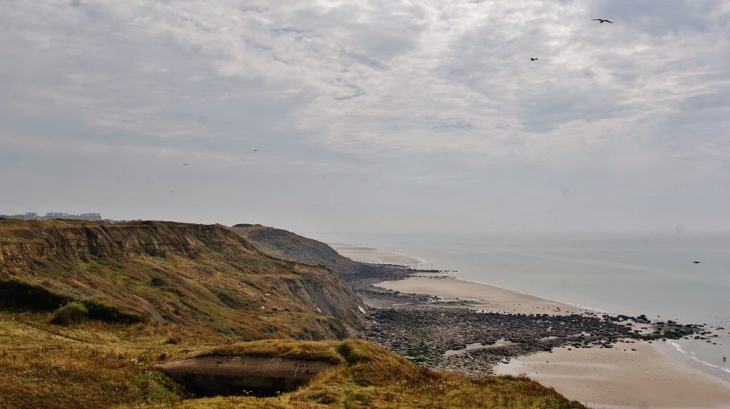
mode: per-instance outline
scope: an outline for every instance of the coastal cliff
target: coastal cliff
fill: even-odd
[[[313,265],[322,265],[338,272],[345,273],[349,270],[356,270],[361,263],[356,262],[339,254],[332,248],[324,243],[298,235],[288,231],[258,224],[237,224],[230,229],[251,243],[254,247],[263,252],[277,258]]]
[[[0,280],[19,278],[41,285],[49,291],[74,299],[97,299],[123,310],[136,313],[148,320],[212,328],[240,340],[276,337],[288,337],[300,339],[329,339],[346,337],[352,330],[362,325],[362,301],[337,274],[326,268],[273,258],[257,250],[251,243],[222,226],[163,222],[128,222],[112,224],[101,222],[0,220]]]
[[[327,244],[284,230],[257,224],[238,224],[229,229],[248,241],[257,249],[273,257],[298,262],[315,266],[317,265],[326,267],[336,272],[363,297],[371,291],[371,284],[384,281],[391,281],[404,279],[416,271],[408,267],[388,264],[374,264],[357,262],[341,255]]]

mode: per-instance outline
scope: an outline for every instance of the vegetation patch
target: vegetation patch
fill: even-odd
[[[89,318],[112,323],[121,323],[125,324],[138,323],[145,320],[138,314],[133,312],[122,312],[115,306],[92,299],[86,299],[81,301],[88,311]]]
[[[320,342],[285,340],[261,340],[249,342],[240,343],[219,347],[196,353],[193,357],[199,357],[216,355],[223,356],[240,356],[270,358],[297,359],[304,360],[325,362],[336,365],[344,362],[343,357],[339,354],[335,348],[338,343],[330,342]]]
[[[74,301],[75,302],[70,302],[56,310],[50,322],[54,324],[66,326],[82,322],[89,318],[89,313],[86,307],[82,303]]]
[[[14,310],[47,311],[53,311],[71,301],[71,297],[52,291],[39,284],[35,283],[16,277],[12,277],[8,280],[0,281],[0,308]]]
[[[80,300],[52,291],[40,284],[33,283],[18,277],[12,277],[8,280],[0,281],[0,308],[17,311],[54,311],[53,323],[67,325],[78,322],[81,317],[113,323],[122,323],[126,324],[142,322],[144,318],[135,312],[122,312],[115,306],[93,299]]]

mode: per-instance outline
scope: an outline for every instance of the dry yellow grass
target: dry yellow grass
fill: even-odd
[[[344,362],[343,357],[337,352],[336,348],[340,343],[333,341],[322,341],[318,342],[306,341],[284,340],[261,340],[252,342],[238,343],[214,348],[197,353],[192,356],[197,357],[214,355],[233,356],[266,357],[273,357],[289,359],[298,359],[305,360],[322,361],[334,364],[340,364]]]
[[[554,391],[525,378],[505,377],[466,377],[452,373],[438,372],[418,366],[379,347],[364,341],[351,339],[340,342],[328,342],[327,346],[336,350],[344,362],[332,370],[322,373],[308,385],[295,392],[269,398],[235,397],[221,397],[186,400],[175,405],[181,408],[277,408],[285,409],[314,408],[460,408],[583,408],[579,403],[569,401]],[[237,346],[235,350],[247,355],[246,346]],[[255,352],[260,346],[250,349]]]
[[[126,326],[98,323],[87,323],[69,327],[61,327],[48,323],[51,314],[16,314],[4,312],[0,314],[0,394],[3,408],[67,408],[71,407],[100,408],[115,404],[128,404],[174,402],[184,396],[180,387],[150,368],[157,361],[188,353],[164,343],[166,334],[176,329],[163,326],[157,327],[141,324],[137,326]]]
[[[74,407],[95,408],[121,407],[196,408],[280,408],[284,409],[333,407],[342,408],[571,408],[582,407],[577,403],[568,401],[554,391],[527,379],[508,377],[467,378],[456,374],[433,371],[416,365],[379,347],[361,340],[305,342],[271,340],[225,346],[226,339],[172,324],[148,323],[126,325],[91,322],[65,327],[48,324],[50,313],[0,313],[0,391],[5,407],[50,409]],[[164,375],[152,369],[153,364],[212,353],[272,356],[321,358],[341,362],[334,369],[321,374],[308,385],[295,392],[271,398],[227,397],[195,399]],[[171,345],[168,341],[173,334],[179,337],[179,343]]]

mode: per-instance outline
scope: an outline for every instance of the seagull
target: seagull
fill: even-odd
[[[609,23],[613,23],[613,22],[606,19],[602,19],[598,18],[600,19],[593,19],[593,21],[599,21],[600,24],[601,22],[601,24],[605,22]]]
[[[539,59],[535,57],[531,57],[530,60],[532,61],[536,61]]]

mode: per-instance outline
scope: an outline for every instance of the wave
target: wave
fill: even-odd
[[[686,351],[681,345],[673,341],[669,340],[666,342],[685,358],[697,364],[717,370],[730,374],[730,368],[717,365],[711,363],[703,360],[698,357],[693,351]]]

